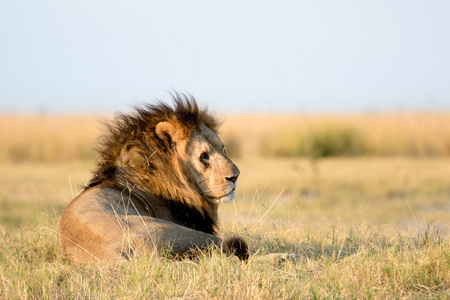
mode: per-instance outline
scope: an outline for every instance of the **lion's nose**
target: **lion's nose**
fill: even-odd
[[[227,180],[233,182],[231,183],[235,183],[239,176],[239,174],[237,174],[237,175],[232,177],[228,177],[226,178]]]

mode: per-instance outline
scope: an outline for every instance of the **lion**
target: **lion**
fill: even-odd
[[[106,261],[114,262],[133,259],[137,254],[156,253],[181,258],[195,256],[199,249],[210,249],[215,246],[230,255],[234,254],[242,260],[247,260],[249,256],[248,246],[242,238],[234,237],[224,240],[218,236],[218,204],[234,200],[240,170],[227,155],[224,145],[218,136],[219,122],[206,108],[200,108],[193,96],[174,94],[172,107],[162,102],[136,107],[134,113],[117,115],[114,122],[107,124],[107,132],[102,136],[98,150],[100,158],[92,177],[78,196],[73,199],[65,210],[58,229],[58,240],[70,258],[79,262]]]

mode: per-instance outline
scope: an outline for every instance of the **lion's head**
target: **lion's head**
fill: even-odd
[[[235,192],[239,170],[235,164],[228,157],[226,153],[225,146],[214,131],[204,124],[202,124],[193,130],[187,143],[186,148],[187,160],[189,167],[190,178],[194,179],[195,184],[199,192],[203,195],[210,201],[215,203],[232,201],[235,197]]]
[[[108,184],[115,187],[126,188],[142,198],[148,198],[149,194],[166,199],[180,202],[195,207],[203,213],[207,213],[211,207],[216,207],[218,203],[234,200],[236,186],[239,170],[226,154],[225,147],[218,136],[219,121],[205,109],[201,109],[192,97],[177,94],[173,97],[174,107],[163,103],[137,108],[134,114],[119,114],[114,122],[108,125],[108,133],[102,137],[100,150],[100,157],[98,167],[89,183],[88,188],[101,184]]]

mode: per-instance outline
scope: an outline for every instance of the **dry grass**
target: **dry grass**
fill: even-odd
[[[391,113],[379,114],[334,115],[253,115],[231,116],[227,117],[223,129],[225,140],[230,139],[235,144],[240,144],[242,153],[258,153],[267,156],[300,156],[319,157],[341,155],[348,156],[361,155],[384,156],[402,155],[413,156],[450,156],[450,113],[417,113],[411,114]]]
[[[2,115],[0,118],[0,161],[11,162],[55,162],[81,160],[92,159],[95,155],[93,148],[101,131],[102,127],[100,121],[104,118],[97,116],[75,116],[69,115],[61,116],[39,115]]]
[[[299,156],[314,157],[368,155],[377,156],[393,156],[397,155],[418,156],[450,156],[450,113],[423,113],[405,114],[397,113],[393,114],[327,115],[237,115],[227,116],[222,132],[230,154],[237,156],[261,155],[268,156]],[[111,119],[111,117],[88,116],[14,115],[0,115],[0,161],[8,162],[55,162],[93,159],[95,155],[93,148],[103,127],[100,121]]]
[[[277,264],[272,261],[255,259],[245,264],[216,252],[193,261],[176,261],[151,255],[123,264],[75,265],[66,260],[56,240],[56,231],[63,209],[89,178],[94,164],[94,153],[78,150],[91,148],[96,141],[100,126],[96,117],[1,116],[0,124],[0,299],[82,298],[117,299],[163,298],[198,299],[287,298],[393,298],[406,299],[429,298],[448,298],[450,291],[450,184],[450,160],[448,156],[449,114],[398,115],[390,115],[270,117],[270,123],[267,116],[228,116],[222,130],[230,151],[242,155],[236,161],[242,172],[238,186],[238,197],[233,203],[221,205],[220,212],[224,236],[236,233],[245,237],[257,259],[270,252],[286,252],[299,254],[301,261]],[[315,130],[321,132],[322,124],[334,124],[361,133],[364,147],[372,143],[377,150],[368,157],[346,157],[312,160],[307,158],[277,157],[280,153],[271,152],[258,156],[269,136],[279,142],[294,131],[299,136]],[[409,154],[401,158],[396,154]]]
[[[193,260],[176,261],[162,257],[151,255],[138,258],[130,262],[112,265],[105,263],[80,266],[67,262],[54,237],[58,218],[46,218],[36,227],[28,227],[19,235],[0,234],[0,297],[10,299],[74,298],[129,299],[154,298],[159,299],[233,299],[262,298],[266,299],[319,298],[392,298],[407,299],[447,297],[450,292],[450,244],[437,227],[430,225],[422,229],[406,230],[390,227],[357,225],[345,226],[334,223],[324,223],[320,227],[283,225],[276,221],[259,218],[245,224],[245,229],[236,230],[248,240],[252,251],[258,253],[246,264],[215,251]],[[269,252],[289,252],[298,254],[301,260],[296,263],[289,261],[279,264],[271,260],[256,259]],[[243,225],[231,223],[224,227],[228,231]]]
[[[247,214],[252,210],[258,215],[264,215],[264,211],[273,204],[279,208],[271,212],[270,216],[278,219],[315,225],[330,221],[348,224],[364,222],[372,225],[383,224],[399,226],[408,226],[416,224],[418,219],[421,223],[434,222],[448,225],[450,218],[450,205],[448,200],[450,195],[450,158],[416,158],[391,157],[387,158],[332,158],[313,161],[302,159],[286,158],[282,159],[268,158],[241,159],[236,161],[242,173],[238,186],[239,201],[234,202],[236,209],[232,206],[221,206],[224,215]],[[257,203],[253,203],[254,198],[258,199]]]
[[[450,170],[450,160],[446,158],[351,158],[327,159],[314,162],[304,159],[247,159],[236,161],[242,171],[237,198],[234,202],[222,205],[220,211],[223,235],[240,234],[247,240],[256,259],[273,252],[298,254],[301,258],[298,263],[288,262],[279,265],[270,260],[253,259],[247,265],[216,252],[193,261],[175,261],[151,255],[139,258],[129,263],[114,265],[105,264],[81,266],[67,262],[56,240],[56,229],[63,209],[89,176],[92,163],[82,162],[44,164],[0,164],[0,175],[0,298],[14,299],[67,298],[133,299],[140,298],[222,299],[263,298],[394,298],[407,299],[447,297],[450,292],[450,208],[448,203]],[[16,222],[8,221],[13,216]]]

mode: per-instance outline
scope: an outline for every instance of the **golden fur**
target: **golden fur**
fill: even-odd
[[[190,256],[193,249],[216,245],[231,254],[235,254],[242,259],[248,258],[248,247],[241,238],[233,238],[224,242],[216,236],[218,219],[217,212],[218,204],[234,199],[239,170],[228,157],[218,136],[219,122],[205,109],[200,108],[192,97],[177,94],[173,97],[174,107],[161,103],[150,105],[136,109],[134,114],[119,114],[114,123],[107,125],[109,132],[102,137],[99,152],[100,159],[97,168],[87,186],[69,205],[63,214],[58,233],[60,242],[70,256],[77,261],[108,260],[130,259],[138,253],[159,252],[168,251],[173,256]]]

